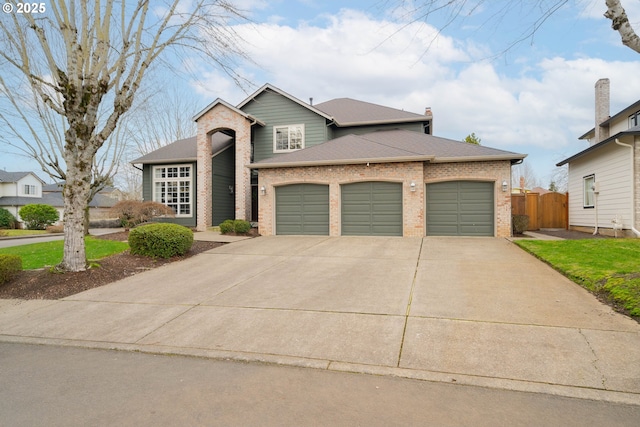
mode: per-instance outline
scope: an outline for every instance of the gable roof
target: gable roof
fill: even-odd
[[[372,132],[362,135],[356,135],[352,134],[337,138],[315,146],[289,153],[283,154],[248,165],[251,169],[348,164],[355,164],[391,162],[426,161],[434,163],[471,161],[506,160],[516,161],[527,157],[525,155],[438,137],[408,130],[395,129]]]
[[[8,172],[4,170],[0,170],[0,182],[7,182],[12,183],[16,182],[25,177],[29,175],[32,175],[40,181],[44,183],[35,173],[27,171],[25,172]]]
[[[194,137],[178,140],[149,153],[130,162],[133,164],[162,164],[178,162],[192,162],[197,160],[197,143],[195,135]],[[212,153],[215,155],[233,144],[233,137],[227,135],[221,132],[215,132],[212,137]]]
[[[640,99],[634,103],[628,106],[613,116],[611,116],[606,120],[601,123],[600,122],[600,126],[606,126],[610,124],[620,118],[625,116],[629,116],[630,114],[634,113],[640,109]],[[584,134],[577,138],[580,140],[585,139],[589,139],[594,137],[595,132],[595,128],[592,128]]]
[[[556,166],[562,166],[606,145],[622,137],[629,135],[640,135],[640,125],[628,129],[628,130],[620,132],[615,135],[608,138],[583,150],[576,154],[557,163]]]
[[[329,120],[332,120],[332,118],[324,112],[307,103],[303,101],[268,83],[267,83],[240,103],[237,107],[238,109],[242,109],[245,105],[252,101],[259,95],[264,92],[270,91],[278,94],[307,109]]]
[[[225,101],[219,98],[216,99],[193,117],[193,120],[196,121],[205,114],[216,106],[218,105],[222,105],[234,112],[246,118],[246,119],[264,126],[264,123],[252,116],[246,113],[238,108],[231,105]]]
[[[336,124],[340,127],[372,124],[387,123],[423,122],[431,119],[431,117],[406,111],[348,98],[338,98],[317,104],[315,108],[324,112],[333,118]]]

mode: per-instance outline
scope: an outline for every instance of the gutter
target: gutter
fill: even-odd
[[[634,186],[634,178],[633,180],[634,174],[634,149],[632,145],[620,142],[618,138],[615,138],[615,143],[618,145],[629,148],[631,149],[630,164],[630,169],[632,176],[631,182],[632,184],[631,211],[630,209],[631,221],[630,228],[632,232],[637,236],[635,237],[640,237],[640,232],[635,227],[635,206],[634,201],[636,194]]]
[[[272,163],[255,163],[244,166],[250,169],[286,168],[312,166],[325,166],[344,165],[355,164],[386,163],[392,163],[432,161],[436,158],[432,155],[430,156],[412,156],[388,158],[375,158],[353,159],[314,160],[312,161],[288,162]]]

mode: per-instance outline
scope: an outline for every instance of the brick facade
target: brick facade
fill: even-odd
[[[251,137],[251,126],[249,120],[244,116],[222,104],[217,104],[197,119],[197,181],[196,185],[197,191],[197,231],[204,231],[212,225],[212,191],[211,136],[214,132],[225,129],[235,131],[235,158],[236,166],[235,189],[235,219],[249,219],[251,211],[251,194],[250,171],[246,166],[250,163]]]
[[[401,182],[403,186],[403,235],[407,237],[421,237],[425,235],[425,184],[433,182],[459,180],[475,180],[495,182],[495,235],[499,237],[507,237],[511,235],[510,161],[449,163],[430,164],[421,162],[389,163],[362,165],[345,165],[287,168],[259,169],[259,187],[265,187],[266,195],[259,195],[259,231],[261,235],[268,236],[275,234],[275,188],[283,185],[304,183],[329,185],[330,221],[330,236],[341,236],[340,185],[366,181],[378,181]],[[502,191],[502,181],[508,182],[507,192]],[[411,191],[411,182],[416,182],[415,191]]]

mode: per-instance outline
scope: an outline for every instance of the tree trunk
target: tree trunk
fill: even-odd
[[[64,208],[64,235],[65,233],[63,259],[61,263],[58,267],[61,270],[74,272],[86,270],[87,263],[84,238],[85,236],[85,209],[87,205],[90,192],[90,168],[88,172],[74,163],[68,163],[67,180],[63,190]]]

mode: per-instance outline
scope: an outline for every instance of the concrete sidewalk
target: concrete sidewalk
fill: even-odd
[[[587,292],[503,238],[456,238],[292,237],[260,237],[232,243],[178,263],[171,264],[58,301],[0,301],[0,340],[4,341],[109,348],[276,363],[340,371],[369,373],[553,394],[626,403],[640,404],[640,324],[607,308]]]

